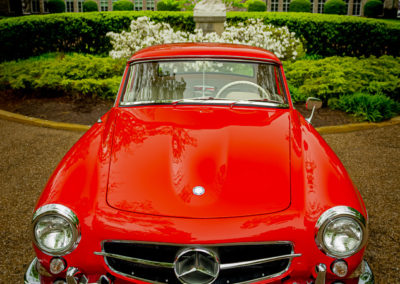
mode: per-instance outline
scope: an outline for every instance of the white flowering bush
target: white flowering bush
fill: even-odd
[[[260,47],[268,50],[272,52],[279,58],[283,60],[294,60],[304,53],[303,45],[299,38],[296,38],[295,34],[289,31],[287,27],[277,27],[270,25],[264,25],[261,19],[250,19],[245,22],[239,23],[237,26],[225,24],[225,29],[221,36],[215,33],[203,34],[202,29],[197,29],[192,33],[178,31],[174,31],[169,24],[163,23],[156,23],[152,21],[147,17],[141,17],[132,21],[130,27],[130,31],[123,31],[119,33],[110,32],[106,34],[111,38],[113,49],[109,55],[114,58],[127,58],[140,49],[157,44],[189,42],[210,42],[243,44]]]

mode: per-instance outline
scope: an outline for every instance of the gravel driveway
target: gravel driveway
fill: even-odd
[[[0,283],[22,283],[23,275],[28,265],[34,256],[31,244],[30,221],[33,208],[38,197],[53,169],[65,153],[82,134],[78,133],[36,127],[0,120],[0,234]],[[370,218],[370,240],[367,250],[366,257],[375,272],[377,283],[400,283],[399,277],[400,271],[400,212],[399,208],[400,200],[400,125],[386,127],[343,134],[331,134],[323,136],[338,155],[348,170],[354,182],[361,192],[367,206]]]

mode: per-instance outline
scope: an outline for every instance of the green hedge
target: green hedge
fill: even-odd
[[[307,53],[328,56],[368,56],[372,55],[379,56],[386,54],[400,57],[400,24],[389,24],[379,20],[345,16],[303,13],[289,13],[285,12],[265,13],[248,13],[232,12],[227,15],[228,21],[235,22],[243,21],[244,18],[263,18],[264,23],[279,26],[288,26],[289,30],[303,37],[306,41],[306,45]]]
[[[0,19],[0,61],[18,59],[55,51],[107,54],[111,49],[110,39],[105,36],[108,31],[120,32],[124,29],[128,29],[131,20],[141,16],[148,16],[158,22],[166,22],[176,29],[188,31],[193,31],[195,26],[192,12],[116,11],[118,12],[67,13],[48,15],[39,15]],[[326,56],[339,55],[362,56],[390,54],[396,56],[400,56],[400,25],[394,24],[388,24],[379,20],[345,16],[299,13],[229,12],[227,16],[227,21],[236,23],[241,22],[249,18],[262,18],[264,23],[279,26],[288,26],[290,30],[306,40],[307,53]]]
[[[335,57],[312,60],[305,59],[294,62],[284,62],[292,99],[297,102],[305,101],[307,97],[314,96],[322,98],[329,107],[338,109],[355,114],[363,120],[376,121],[387,119],[400,112],[400,103],[392,100],[397,96],[398,101],[400,96],[400,58],[386,56],[379,58],[359,59],[352,57],[343,58]],[[17,95],[60,96],[66,95],[75,97],[86,96],[115,99],[126,61],[91,55],[77,54],[52,53],[23,60],[0,63],[0,90],[9,90]],[[366,94],[368,92],[375,95]]]
[[[36,93],[40,96],[60,96],[67,95],[75,97],[83,96],[99,97],[109,99],[114,99],[117,93],[125,64],[125,60],[116,60],[109,57],[102,57],[90,55],[74,54],[46,54],[41,56],[19,61],[4,62],[0,64],[0,89],[7,89],[17,93],[27,94],[31,95]]]
[[[189,30],[194,30],[194,24],[191,12],[162,12],[142,11],[138,12],[132,11],[117,11],[111,12],[71,13],[66,13],[51,15],[39,15],[11,18],[0,20],[0,61],[31,57],[45,53],[57,51],[70,52],[90,53],[107,55],[111,48],[110,40],[105,34],[110,31],[119,32],[129,28],[131,20],[135,19],[142,16],[148,16],[158,22],[164,21],[168,23],[176,29]]]
[[[316,60],[299,60],[295,62],[284,62],[286,76],[294,92],[294,97],[296,101],[302,101],[308,97],[317,97],[322,99],[325,103],[331,98],[360,92],[372,94],[381,94],[400,102],[400,57],[395,58],[390,56],[383,56],[379,58],[374,57],[358,59],[354,57],[332,57]]]
[[[337,109],[353,114],[361,120],[365,121],[376,122],[389,119],[396,115],[396,114],[400,113],[400,103],[397,102],[385,96],[381,95],[373,95],[361,93],[356,93],[358,94],[342,96],[338,98],[329,99],[328,106],[333,109]]]

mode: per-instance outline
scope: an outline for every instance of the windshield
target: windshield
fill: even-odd
[[[121,105],[156,102],[163,103],[175,103],[193,100],[203,100],[207,101],[218,100],[238,102],[265,102],[279,105],[287,103],[280,72],[278,65],[266,63],[204,60],[183,60],[179,61],[167,61],[136,63],[130,66],[127,80],[121,101]]]

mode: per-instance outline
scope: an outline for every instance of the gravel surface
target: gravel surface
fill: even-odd
[[[25,270],[34,256],[31,243],[30,221],[33,208],[40,193],[52,171],[65,153],[82,135],[78,133],[36,127],[0,120],[0,189],[1,193],[0,206],[0,249],[1,253],[0,262],[0,283],[22,283]],[[399,217],[400,192],[399,188],[400,180],[400,125],[386,127],[343,134],[329,134],[324,137],[341,159],[364,198],[369,214],[370,238],[367,250],[366,257],[373,269],[378,283],[400,283],[399,277],[400,271],[400,234]]]

